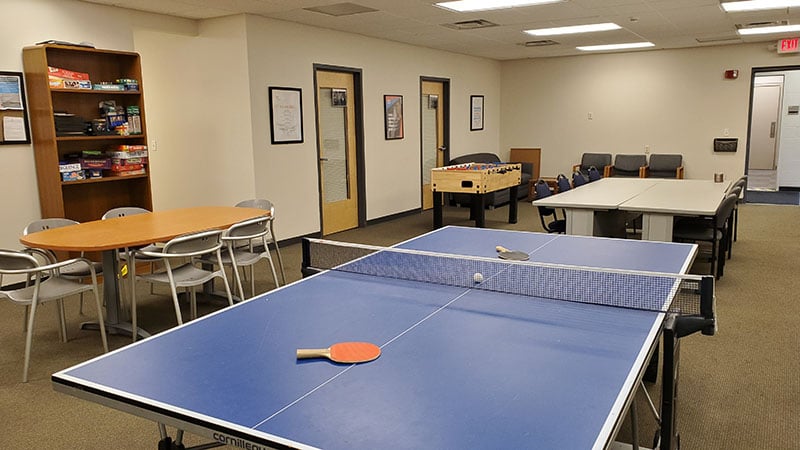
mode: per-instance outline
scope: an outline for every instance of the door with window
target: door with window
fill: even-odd
[[[316,89],[318,151],[319,155],[318,161],[321,195],[321,228],[323,236],[359,226],[359,210],[357,165],[355,76],[353,73],[322,70],[315,70],[317,90]]]
[[[421,148],[422,210],[433,208],[433,196],[431,188],[431,168],[441,167],[445,164],[446,154],[446,125],[445,121],[447,105],[447,100],[445,96],[446,86],[446,81],[422,79],[421,84],[421,114]]]

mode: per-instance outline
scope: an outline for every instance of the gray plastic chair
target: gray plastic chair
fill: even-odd
[[[180,326],[183,322],[176,288],[190,288],[190,316],[192,320],[197,316],[196,303],[196,293],[195,288],[215,278],[222,278],[229,305],[233,305],[231,290],[224,270],[221,255],[222,240],[221,242],[222,230],[210,230],[182,235],[172,239],[156,251],[149,251],[141,250],[137,252],[147,257],[158,258],[164,263],[164,270],[159,272],[136,276],[135,271],[135,265],[130,266],[129,271],[132,281],[141,280],[151,283],[162,283],[170,286],[177,322]],[[217,270],[209,270],[196,266],[200,258],[209,254],[215,256]],[[132,282],[132,329],[137,330],[137,313],[135,287],[136,283]],[[134,342],[138,333],[132,333]]]
[[[119,255],[119,259],[125,262],[129,266],[135,264],[137,259],[150,264],[150,271],[153,272],[155,268],[155,262],[160,258],[150,258],[140,254],[137,255],[138,250],[158,251],[158,248],[154,245],[150,245],[142,248],[128,248],[120,249]],[[152,211],[139,207],[117,207],[106,212],[100,219],[104,220],[147,213]],[[150,293],[155,293],[152,283]]]
[[[253,267],[259,260],[266,259],[269,265],[276,287],[280,286],[273,261],[268,247],[266,237],[270,234],[269,226],[270,220],[268,216],[262,216],[237,223],[228,228],[223,234],[221,238],[226,247],[226,251],[222,253],[222,264],[231,266],[237,286],[240,299],[244,300],[245,296],[238,267],[251,267],[250,279],[251,283],[251,297],[255,295],[255,280]],[[207,255],[201,259],[206,263],[217,264],[212,255]],[[257,245],[238,245],[243,242]]]
[[[84,258],[75,258],[56,263],[42,265],[38,259],[25,251],[0,250],[0,275],[24,275],[32,279],[32,283],[23,288],[11,290],[3,290],[0,286],[0,298],[6,298],[16,304],[22,305],[29,309],[28,317],[23,374],[23,382],[27,382],[34,322],[38,305],[53,300],[57,301],[60,329],[60,335],[63,342],[67,342],[66,323],[64,313],[63,298],[88,291],[94,292],[101,337],[104,351],[108,353],[108,347],[104,323],[103,312],[97,285],[97,275],[94,269],[92,262]],[[91,284],[70,280],[60,275],[61,271],[73,266],[81,266],[88,273],[91,280]]]
[[[278,244],[278,240],[275,234],[274,230],[275,208],[272,202],[266,199],[250,199],[239,202],[234,206],[239,207],[243,207],[263,209],[270,212],[269,221],[269,226],[270,232],[265,238],[267,243],[271,243],[274,245],[281,275],[281,282],[286,285],[286,281],[283,262]]]
[[[71,219],[61,218],[47,218],[33,221],[28,224],[23,231],[23,235],[27,235],[32,233],[68,226],[76,225],[80,223]],[[90,275],[90,271],[80,264],[72,264],[59,269],[60,275],[66,279],[81,280],[87,279]],[[54,251],[43,249],[37,249],[41,252],[47,254],[51,263],[57,262],[58,258]],[[103,268],[101,262],[92,262],[92,266],[95,273],[102,274]],[[81,296],[79,312],[83,315],[83,295]],[[81,252],[81,257],[84,257],[84,252]]]

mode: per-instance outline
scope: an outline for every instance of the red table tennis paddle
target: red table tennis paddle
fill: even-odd
[[[320,358],[327,358],[334,362],[343,363],[360,363],[372,361],[381,355],[381,349],[377,345],[366,342],[341,342],[335,344],[328,348],[322,349],[297,349],[297,359]]]
[[[502,259],[513,260],[524,261],[529,259],[529,254],[519,251],[513,251],[501,246],[496,246],[496,251],[498,252],[498,256]]]

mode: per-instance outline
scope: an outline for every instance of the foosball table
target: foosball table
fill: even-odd
[[[477,227],[485,227],[485,215],[486,195],[504,189],[510,189],[509,214],[509,223],[517,223],[517,191],[521,182],[522,170],[522,165],[518,163],[466,163],[450,166],[433,168],[431,172],[431,184],[433,192],[434,228],[441,228],[442,222],[443,194],[448,193],[460,193],[472,195],[470,219],[475,220]]]

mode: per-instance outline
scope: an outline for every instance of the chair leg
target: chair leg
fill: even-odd
[[[278,265],[280,266],[281,278],[283,284],[286,285],[286,280],[285,276],[284,267],[276,235],[275,235],[272,221],[269,222],[270,228],[270,236],[275,246],[276,253],[278,261]],[[269,251],[269,249],[267,248],[264,250]]]
[[[138,333],[137,332],[138,329],[137,322],[138,317],[137,312],[136,289],[136,275],[135,262],[131,262],[129,258],[129,264],[128,273],[130,284],[129,291],[130,289],[130,300],[132,331],[132,341],[136,342]]]
[[[194,286],[192,286],[189,292],[190,296],[190,320],[195,320],[197,317],[197,309],[196,290]]]
[[[95,283],[92,289],[95,299],[97,310],[98,323],[99,325],[103,348],[106,353],[109,351],[106,330],[104,322],[104,316],[102,308],[102,304],[98,290]],[[136,335],[135,326],[132,333],[134,336]]]
[[[712,242],[712,248],[710,258],[711,256],[711,262],[710,275],[715,275],[716,273],[716,265],[718,264],[717,257],[717,241],[715,238]]]
[[[278,287],[280,286],[277,275],[276,271],[275,266],[271,257],[270,256],[267,260],[270,267],[274,282],[275,282],[275,286]],[[255,296],[255,292],[253,292],[254,297]],[[284,279],[284,283],[285,285],[285,281]]]
[[[176,318],[178,325],[182,325],[183,323],[178,297],[177,291],[175,286],[174,281],[171,280],[170,284],[171,292],[173,299],[174,307],[176,315]]]
[[[62,342],[66,344],[67,340],[66,323],[64,305],[63,299],[56,299],[57,307],[57,312],[60,330],[60,337]]]
[[[28,372],[30,360],[30,354],[32,343],[32,333],[36,308],[36,296],[34,296],[34,300],[31,304],[30,312],[28,320],[28,324],[27,328],[25,350],[24,362],[23,375],[23,383],[26,383],[28,380]]]

